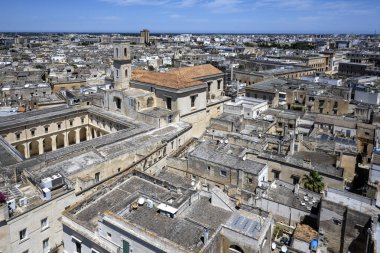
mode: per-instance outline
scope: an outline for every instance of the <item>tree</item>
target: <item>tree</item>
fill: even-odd
[[[0,204],[5,203],[6,203],[7,199],[8,199],[6,193],[2,192],[0,192]]]
[[[303,179],[304,183],[304,187],[309,190],[315,192],[319,193],[324,189],[325,185],[323,181],[323,177],[319,175],[320,174],[316,171],[312,171],[308,174],[310,175],[305,175]]]

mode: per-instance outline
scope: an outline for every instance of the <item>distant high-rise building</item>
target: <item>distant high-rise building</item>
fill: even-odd
[[[143,43],[148,44],[150,43],[150,31],[146,29],[142,29],[144,30],[140,31],[140,36]]]

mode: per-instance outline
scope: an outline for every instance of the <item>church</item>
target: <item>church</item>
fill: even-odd
[[[218,116],[223,113],[223,103],[231,99],[224,95],[224,73],[210,64],[188,67],[174,69],[164,73],[136,69],[132,71],[131,62],[131,53],[129,43],[122,43],[114,45],[114,61],[113,65],[114,89],[104,92],[103,108],[110,111],[118,112],[122,114],[149,124],[159,128],[167,125],[173,122],[183,121],[192,124],[192,133],[194,137],[198,137],[202,135],[209,123],[211,118]]]

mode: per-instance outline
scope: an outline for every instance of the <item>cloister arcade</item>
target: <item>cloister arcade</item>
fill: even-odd
[[[60,118],[50,122],[43,122],[40,124],[31,124],[22,128],[8,133],[0,131],[5,140],[15,147],[25,158],[28,158],[39,155],[86,141],[111,133],[117,132],[119,130],[128,127],[121,123],[96,115],[86,114],[84,115],[78,115],[74,117]]]
[[[71,130],[67,132],[57,133],[59,134],[46,135],[46,136],[21,143],[16,146],[16,149],[27,158],[39,155],[62,148],[95,138],[109,133],[102,130],[92,127],[86,126],[85,127],[77,128]]]

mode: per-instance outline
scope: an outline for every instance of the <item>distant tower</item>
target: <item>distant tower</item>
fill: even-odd
[[[131,79],[131,74],[132,69],[131,68],[131,64],[130,47],[129,43],[122,43],[118,44],[114,44],[114,57],[113,66],[114,74],[115,88],[120,90],[121,89],[125,89],[129,87],[129,83]]]
[[[146,29],[142,29],[144,30],[140,31],[140,35],[142,43],[146,44],[147,46],[150,42],[150,31]]]

